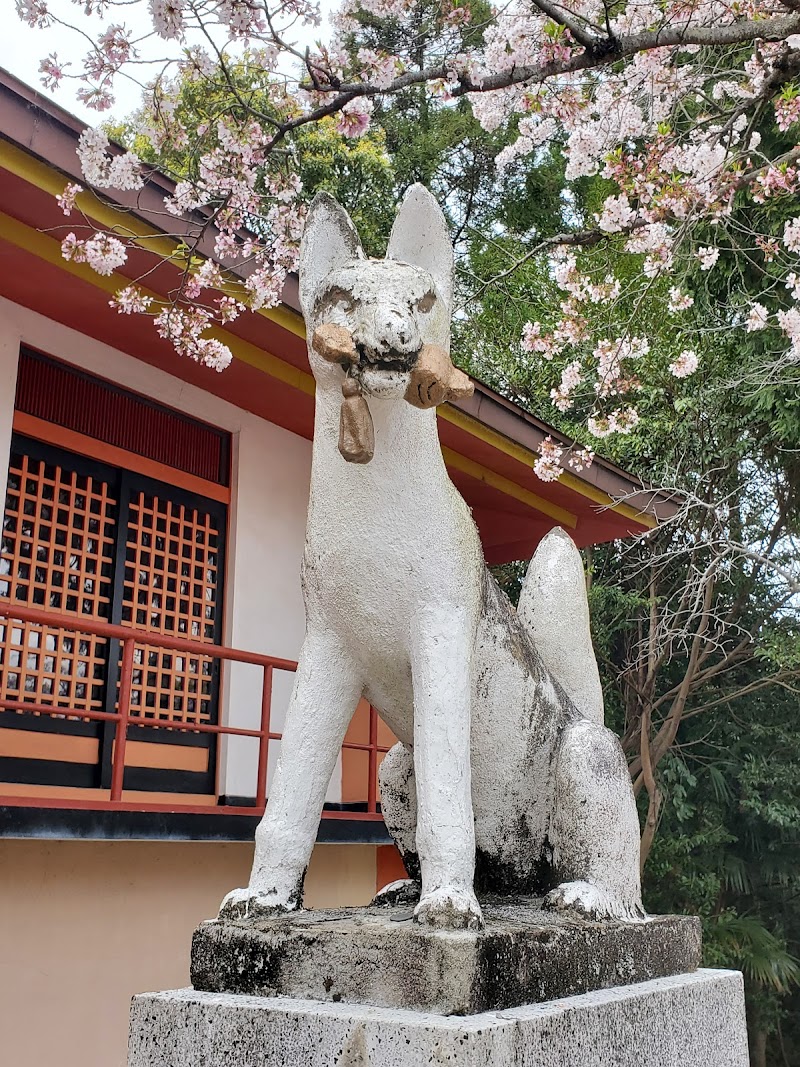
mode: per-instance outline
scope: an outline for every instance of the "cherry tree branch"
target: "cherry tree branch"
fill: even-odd
[[[520,67],[474,80],[467,74],[455,74],[457,83],[451,93],[456,97],[471,93],[482,93],[524,84],[538,83],[557,76],[589,69],[598,69],[642,52],[681,45],[720,48],[741,44],[756,40],[781,41],[800,31],[800,13],[786,16],[760,20],[742,20],[725,26],[711,27],[696,26],[689,23],[679,26],[666,25],[655,30],[618,37],[611,36],[599,39],[593,46],[566,58]],[[383,89],[364,81],[341,84],[337,89],[341,97],[371,96],[383,93],[391,94],[412,86],[429,82],[453,80],[453,72],[445,62],[420,69],[408,71],[400,75]],[[304,120],[313,122],[312,111]],[[300,87],[314,89],[307,84]]]
[[[587,30],[588,21],[581,16],[577,16],[561,5],[550,0],[534,0],[534,4],[541,12],[549,17],[555,22],[564,26],[568,29],[572,37],[580,44],[589,49],[593,49],[599,44],[600,40],[596,34]]]

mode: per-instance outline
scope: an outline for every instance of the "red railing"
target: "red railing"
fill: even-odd
[[[3,786],[0,782],[0,805],[175,812],[257,815],[263,812],[267,799],[267,775],[270,741],[279,741],[282,735],[271,730],[272,693],[274,670],[295,671],[298,664],[294,661],[107,623],[100,620],[58,614],[40,609],[0,602],[0,619],[11,625],[14,621],[52,628],[64,629],[121,642],[121,656],[116,711],[111,712],[32,702],[22,699],[0,698],[0,711],[17,711],[75,721],[111,722],[115,724],[110,790],[97,789],[98,794],[109,793],[108,797],[87,798],[2,795]],[[254,738],[259,744],[255,806],[213,805],[184,805],[172,801],[142,802],[122,798],[128,726]],[[221,724],[159,718],[131,713],[131,692],[134,668],[134,651],[137,644],[194,656],[255,665],[263,668],[260,726],[258,730]],[[365,744],[346,740],[342,748],[368,752],[367,810],[326,810],[322,817],[370,820],[381,820],[377,804],[377,756],[388,748],[378,744],[378,715],[370,706],[369,742]]]

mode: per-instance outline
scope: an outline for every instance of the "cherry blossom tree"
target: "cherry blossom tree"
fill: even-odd
[[[146,0],[150,29],[136,38],[125,24],[131,0],[86,0],[83,32],[89,45],[82,69],[71,70],[52,53],[40,63],[44,84],[54,90],[66,77],[79,80],[81,99],[101,113],[113,105],[115,80],[134,76],[143,86],[137,130],[158,148],[192,150],[196,166],[179,180],[165,206],[192,229],[175,247],[183,282],[170,303],[153,300],[135,282],[122,288],[112,303],[122,314],[146,313],[180,353],[221,371],[231,355],[208,331],[246,311],[278,304],[287,273],[295,267],[305,201],[296,166],[300,130],[331,118],[340,137],[357,140],[369,130],[376,101],[417,86],[445,105],[465,97],[484,130],[506,130],[508,143],[495,159],[498,170],[536,165],[555,150],[563,154],[565,188],[593,176],[605,182],[606,194],[591,213],[566,210],[563,230],[528,234],[516,258],[478,287],[495,286],[529,260],[540,260],[560,291],[560,305],[551,320],[525,323],[519,342],[524,358],[553,364],[552,403],[583,421],[587,440],[630,434],[638,423],[637,394],[654,367],[678,380],[692,377],[704,359],[702,349],[688,341],[672,352],[653,352],[653,338],[638,326],[637,308],[656,295],[681,342],[681,317],[694,303],[698,286],[732,254],[759,272],[760,286],[732,287],[715,326],[750,334],[769,329],[776,346],[764,363],[775,373],[794,372],[800,361],[800,220],[789,209],[800,185],[800,4],[793,0],[515,0],[495,9],[476,2],[421,5],[408,0],[347,0],[333,16],[328,39],[305,47],[296,43],[320,22],[319,8],[305,0]],[[86,130],[78,145],[85,181],[93,191],[136,189],[148,179],[135,153],[119,151],[101,130]],[[94,233],[85,217],[64,237],[63,254],[108,275],[125,263],[131,241],[124,233]],[[227,102],[213,126],[192,129],[182,119],[177,99],[187,79]],[[62,22],[44,0],[17,0],[18,15],[34,28]],[[352,48],[354,32],[367,21],[385,27],[393,49]],[[548,440],[535,469],[542,479],[557,478],[566,459],[558,442]],[[742,222],[770,204],[790,205],[778,231]],[[71,184],[58,200],[70,219],[81,191]],[[201,235],[215,233],[214,261],[196,255]],[[228,267],[246,273],[245,292],[230,287]],[[628,310],[626,316],[599,313],[616,304]],[[150,61],[155,41],[167,55]],[[589,449],[569,462],[591,463]]]

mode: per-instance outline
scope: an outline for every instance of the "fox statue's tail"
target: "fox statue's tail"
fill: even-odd
[[[604,705],[602,689],[590,631],[590,621],[583,564],[578,549],[568,534],[556,527],[545,536],[537,548],[529,565],[518,604],[518,613],[547,669],[560,684],[583,715],[588,719],[602,724],[604,720]]]

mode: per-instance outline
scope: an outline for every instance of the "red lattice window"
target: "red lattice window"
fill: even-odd
[[[219,569],[220,515],[173,499],[138,491],[129,502],[122,623],[196,641],[214,643],[218,637],[220,574]],[[158,720],[208,722],[213,719],[214,685],[214,661],[208,657],[175,654],[143,644],[135,649],[132,697],[133,711]]]
[[[23,604],[49,608],[61,614],[107,619],[110,615],[117,504],[108,478],[16,449],[11,453],[0,549],[0,596]],[[46,703],[75,710],[102,707],[107,649],[105,639],[59,629],[19,623],[0,625],[0,698],[19,698],[31,703]]]
[[[113,746],[114,725],[82,720],[81,711],[113,711],[118,703],[119,643],[80,632],[80,619],[98,619],[208,644],[220,642],[226,508],[224,503],[18,435],[13,441],[0,546],[0,598],[77,619],[74,627],[0,621],[0,699],[65,709],[58,718],[21,707],[0,712],[0,729],[30,731],[15,738],[14,751],[38,751],[33,732],[42,731],[87,739],[79,748],[64,741],[63,756],[49,761],[35,757],[6,757],[0,743],[0,780],[69,785],[108,784]],[[145,762],[125,770],[125,788],[214,793],[215,739],[210,733],[170,730],[170,722],[213,724],[218,717],[219,667],[210,657],[169,652],[143,642],[136,646],[131,693],[131,712],[158,722],[158,728],[130,725],[128,740],[140,742],[137,756]],[[174,745],[196,749],[191,758],[177,754]]]
[[[37,352],[23,348],[19,357],[15,406],[16,410],[114,446],[221,485],[229,485],[229,434],[161,405],[149,398],[134,393]]]

